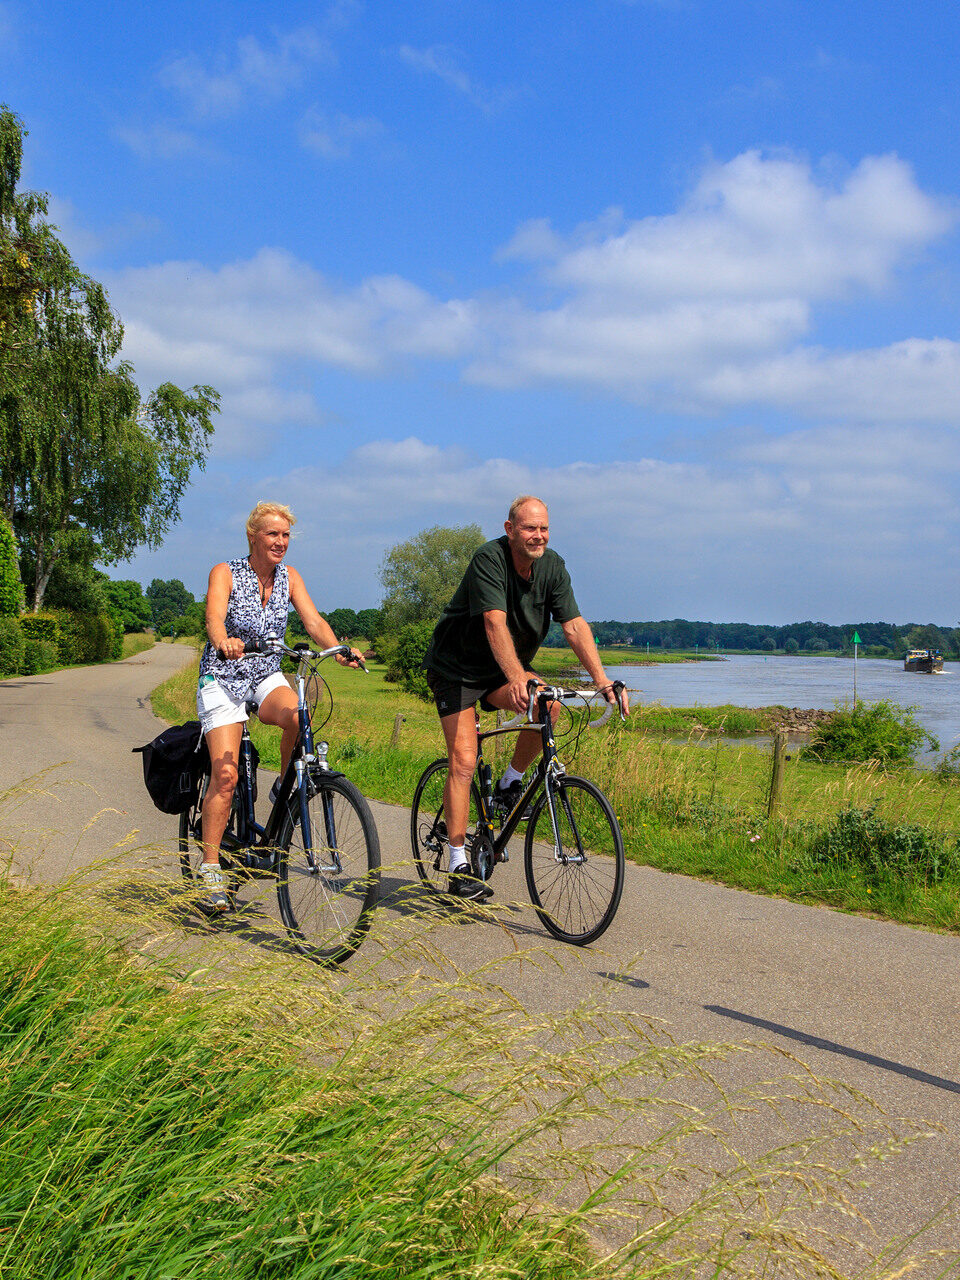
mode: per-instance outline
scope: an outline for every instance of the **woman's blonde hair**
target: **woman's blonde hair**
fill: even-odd
[[[261,501],[256,504],[249,516],[246,523],[246,531],[248,539],[248,545],[252,548],[253,537],[268,517],[276,515],[287,521],[291,528],[296,522],[296,518],[288,505],[269,501]]]

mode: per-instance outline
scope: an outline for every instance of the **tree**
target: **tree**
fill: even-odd
[[[381,632],[383,623],[382,610],[369,608],[358,611],[357,616],[357,634],[372,642]]]
[[[24,599],[22,585],[19,572],[16,541],[9,522],[0,514],[0,617],[9,616],[17,618],[23,609]]]
[[[172,623],[186,614],[189,607],[194,604],[194,598],[179,579],[167,580],[153,579],[147,588],[145,594],[150,606],[154,627],[159,634],[170,629]]]
[[[145,597],[140,583],[133,580],[107,580],[104,585],[104,591],[112,609],[122,621],[125,632],[141,632],[151,625],[152,615],[149,602]]]
[[[422,531],[410,540],[398,544],[389,551],[380,568],[380,580],[385,592],[382,605],[384,631],[396,634],[406,623],[436,620],[452,596],[462,577],[473,554],[486,541],[478,524],[471,525],[452,528],[438,526]]]
[[[124,330],[101,285],[82,273],[46,219],[47,197],[16,192],[24,132],[20,120],[0,106],[0,502],[17,535],[33,610],[40,608],[54,567],[69,551],[77,558],[78,538],[87,540],[89,560],[110,563],[127,558],[138,545],[159,546],[168,527],[179,518],[179,502],[194,466],[203,467],[220,397],[210,386],[197,386],[186,392],[167,382],[142,400],[130,364],[119,359]]]
[[[942,652],[949,648],[948,642],[938,627],[931,623],[930,624],[914,626],[908,633],[906,640],[907,647],[911,649],[931,648],[940,650]]]
[[[338,638],[349,637],[358,634],[357,615],[354,610],[347,608],[337,608],[326,614],[327,621]]]

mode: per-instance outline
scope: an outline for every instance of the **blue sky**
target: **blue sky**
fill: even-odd
[[[0,0],[0,95],[29,128],[23,185],[52,193],[52,215],[82,266],[105,283],[126,327],[125,351],[143,385],[211,383],[224,397],[214,448],[163,548],[111,569],[114,576],[178,577],[200,595],[211,563],[244,551],[244,515],[261,496],[290,502],[299,518],[290,555],[322,608],[377,604],[381,558],[394,543],[432,525],[477,522],[494,537],[516,492],[536,491],[550,504],[553,546],[566,558],[586,617],[960,622],[958,184],[960,11],[951,5],[723,0],[500,0],[288,3],[45,4]]]

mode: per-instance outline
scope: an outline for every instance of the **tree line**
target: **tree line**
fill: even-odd
[[[928,623],[859,622],[836,625],[808,620],[779,626],[747,623],[720,623],[675,619],[671,620],[623,622],[614,620],[592,621],[595,638],[603,645],[626,645],[666,650],[751,651],[794,653],[852,652],[854,634],[859,635],[861,653],[865,656],[901,656],[909,648],[937,648],[946,656],[960,656],[960,629]],[[547,643],[562,644],[562,632],[557,628],[548,635]]]
[[[180,579],[153,579],[145,589],[135,580],[112,581],[104,578],[103,589],[111,609],[116,612],[126,632],[137,632],[152,628],[159,635],[205,637],[205,597],[195,598]],[[358,610],[343,606],[322,612],[339,638],[375,640],[382,630],[382,611],[376,607]],[[290,611],[290,631],[294,637],[307,636],[297,613]]]

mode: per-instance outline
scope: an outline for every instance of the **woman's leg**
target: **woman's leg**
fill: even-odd
[[[204,863],[218,865],[220,844],[229,819],[233,795],[238,777],[239,753],[243,726],[240,722],[209,729],[205,735],[211,761],[211,779],[202,806],[202,838]]]
[[[257,714],[262,723],[279,727],[282,733],[281,740],[281,762],[280,777],[284,774],[288,765],[299,736],[299,725],[297,696],[287,684],[271,691],[260,704]]]

